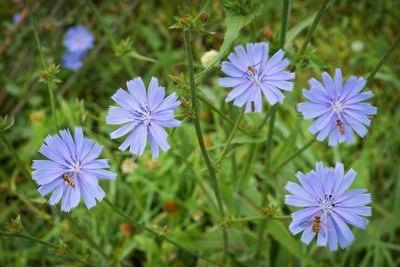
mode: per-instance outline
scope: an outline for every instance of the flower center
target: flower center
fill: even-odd
[[[340,113],[343,111],[343,105],[340,101],[336,101],[332,103],[331,108],[334,111],[339,114]]]
[[[134,119],[139,121],[139,123],[138,125],[144,124],[145,126],[150,125],[151,125],[151,111],[149,107],[147,106],[142,106],[141,105],[140,110],[136,110],[132,112],[132,115]]]
[[[249,66],[247,71],[245,75],[246,79],[257,85],[261,83],[263,81],[264,77],[263,71],[262,67],[256,68],[252,66]]]
[[[66,174],[72,179],[76,178],[78,173],[79,173],[81,168],[81,164],[80,160],[77,162],[67,162],[67,166],[64,167],[65,171],[65,175]]]
[[[82,45],[83,45],[85,40],[84,36],[77,36],[76,40],[77,44]]]
[[[330,213],[335,206],[334,197],[331,195],[325,195],[325,197],[323,199],[319,198],[317,200],[321,209],[324,213]]]

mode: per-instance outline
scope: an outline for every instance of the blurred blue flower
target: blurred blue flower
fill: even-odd
[[[311,242],[315,235],[317,235],[317,246],[325,246],[329,245],[331,251],[337,250],[338,244],[343,248],[347,247],[353,242],[354,238],[353,234],[346,223],[362,229],[366,228],[369,221],[360,216],[371,216],[371,207],[365,206],[372,202],[370,194],[364,189],[359,189],[346,191],[353,182],[357,173],[351,169],[345,174],[343,164],[337,162],[335,168],[325,168],[321,162],[316,164],[316,171],[313,170],[305,175],[299,172],[297,177],[301,185],[289,181],[286,188],[292,195],[286,195],[285,200],[285,204],[297,207],[307,207],[291,214],[293,220],[289,227],[290,232],[295,235],[304,231],[301,237],[301,241],[307,244]],[[317,219],[321,222],[317,225]]]
[[[82,67],[83,65],[82,58],[84,58],[86,54],[87,53],[81,53],[65,52],[62,57],[62,65],[63,67],[71,70],[76,71]]]
[[[233,52],[228,57],[229,61],[222,62],[221,66],[221,70],[230,77],[219,78],[219,85],[222,87],[236,87],[228,95],[225,101],[230,102],[235,98],[234,105],[241,107],[246,104],[245,112],[248,113],[252,111],[261,112],[262,108],[262,99],[261,90],[271,106],[277,102],[282,103],[285,97],[279,89],[289,91],[293,89],[294,83],[287,81],[295,78],[295,74],[287,71],[282,71],[291,64],[288,59],[283,59],[284,51],[280,50],[276,53],[268,60],[269,45],[263,42],[261,43],[247,43],[247,53],[242,45],[235,47],[236,56]]]
[[[38,190],[41,195],[44,196],[54,191],[49,200],[49,205],[55,205],[62,199],[61,210],[68,212],[79,204],[81,195],[88,209],[96,205],[96,200],[101,201],[106,195],[98,183],[98,179],[116,179],[116,174],[102,168],[110,168],[107,159],[97,159],[100,155],[103,147],[97,144],[93,145],[93,140],[84,138],[83,133],[81,128],[75,126],[75,135],[73,139],[69,130],[60,130],[61,138],[58,134],[44,138],[45,143],[40,147],[39,152],[50,160],[33,160],[32,168],[35,169],[32,173],[32,178],[41,186]]]
[[[373,115],[377,114],[377,108],[368,103],[361,102],[373,97],[372,91],[368,91],[360,93],[366,84],[366,80],[362,78],[358,78],[351,76],[343,86],[341,69],[336,69],[334,80],[326,72],[322,73],[323,86],[320,82],[313,78],[309,80],[310,90],[303,89],[303,96],[312,102],[304,102],[297,104],[298,111],[302,113],[305,119],[318,118],[309,126],[309,131],[313,134],[319,133],[316,140],[323,141],[329,134],[329,146],[334,146],[345,141],[349,144],[354,142],[354,136],[353,129],[360,137],[364,137],[368,131],[364,125],[370,126],[370,120],[368,115]]]
[[[16,24],[20,21],[21,17],[21,13],[15,13],[13,17],[13,23]]]
[[[159,86],[157,78],[153,77],[151,78],[147,95],[145,86],[141,78],[137,77],[132,80],[127,82],[127,86],[129,93],[120,88],[111,98],[122,107],[110,106],[109,112],[106,118],[107,124],[114,125],[126,124],[110,134],[112,139],[118,138],[130,133],[123,143],[118,148],[123,151],[130,147],[130,152],[139,156],[143,154],[148,138],[152,152],[152,157],[155,158],[159,156],[159,146],[165,153],[170,147],[167,141],[167,134],[163,127],[180,127],[182,123],[174,118],[174,110],[179,107],[181,101],[177,101],[177,95],[174,93],[165,98],[165,88]]]
[[[65,47],[66,47],[68,52],[79,53],[85,52],[89,49],[93,47],[94,38],[86,27],[79,25],[78,26],[70,27],[66,32],[65,38],[63,43]]]

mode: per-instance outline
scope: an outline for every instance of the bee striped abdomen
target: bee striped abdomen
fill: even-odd
[[[249,66],[248,69],[248,71],[252,72],[252,73],[256,70],[251,66]]]
[[[341,119],[337,119],[337,125],[339,128],[341,134],[345,134],[344,133],[343,123],[339,120]]]
[[[69,176],[65,173],[61,175],[62,179],[66,182],[72,187],[75,188],[75,184],[74,184]]]
[[[315,232],[317,234],[319,233],[321,220],[319,219],[321,219],[319,215],[315,215],[313,222],[312,228],[313,232]]]

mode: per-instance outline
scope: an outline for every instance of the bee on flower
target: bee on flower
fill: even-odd
[[[309,80],[310,90],[303,89],[303,96],[311,102],[304,102],[297,104],[297,110],[302,113],[305,119],[316,119],[308,129],[313,134],[317,134],[317,140],[322,141],[329,136],[329,146],[335,146],[345,141],[349,144],[355,141],[353,130],[361,137],[364,137],[368,131],[365,126],[371,126],[370,115],[377,115],[377,108],[368,103],[362,101],[369,99],[374,96],[371,91],[361,92],[366,84],[365,78],[358,78],[351,76],[343,85],[342,72],[338,67],[333,80],[326,72],[322,73],[323,84],[313,78]]]
[[[295,82],[288,81],[295,78],[295,74],[288,71],[282,71],[290,65],[290,61],[284,58],[284,51],[280,50],[268,59],[269,47],[268,43],[247,43],[247,52],[242,45],[235,47],[235,53],[231,53],[228,57],[229,61],[222,62],[221,66],[221,70],[230,77],[224,77],[219,79],[219,85],[222,87],[233,87],[234,89],[230,92],[225,100],[227,102],[234,100],[234,105],[238,107],[246,106],[245,113],[262,111],[262,95],[263,93],[270,105],[274,105],[278,102],[283,103],[285,96],[280,90],[288,91],[292,91]]]
[[[38,191],[43,196],[53,192],[49,200],[50,205],[56,205],[62,198],[61,209],[63,211],[68,212],[79,204],[81,196],[88,209],[96,205],[96,200],[101,201],[106,195],[98,183],[98,179],[113,180],[116,178],[116,174],[104,169],[110,167],[107,159],[98,159],[104,147],[97,144],[93,144],[93,140],[84,137],[81,127],[75,127],[74,139],[68,130],[61,130],[60,135],[46,136],[44,144],[40,147],[39,152],[47,158],[46,160],[33,160],[32,169],[33,167],[32,177],[40,187]]]
[[[316,163],[316,169],[306,174],[299,172],[297,177],[301,185],[289,181],[286,187],[291,195],[285,195],[285,203],[290,206],[306,208],[291,213],[292,221],[289,227],[290,232],[294,235],[302,232],[301,241],[308,245],[317,235],[317,246],[327,246],[328,244],[331,251],[336,251],[339,245],[342,249],[348,246],[354,241],[354,236],[347,223],[358,228],[365,229],[369,221],[361,216],[371,216],[371,207],[365,206],[372,202],[370,194],[364,189],[347,190],[353,182],[357,174],[354,170],[350,169],[345,175],[343,163],[336,163],[336,168],[325,168],[321,162]]]

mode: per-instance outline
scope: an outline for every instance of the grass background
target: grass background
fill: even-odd
[[[342,144],[334,148],[327,147],[327,142],[316,143],[274,175],[268,174],[265,169],[265,146],[268,127],[264,126],[255,138],[239,131],[233,140],[231,150],[216,172],[229,218],[260,215],[260,180],[267,179],[269,186],[267,206],[278,214],[289,214],[291,210],[283,204],[286,181],[295,181],[296,171],[309,172],[318,160],[327,166],[334,165],[337,160],[343,162],[347,171],[350,167],[359,172],[352,188],[367,188],[373,197],[373,213],[366,231],[353,228],[356,239],[349,248],[332,253],[326,248],[317,248],[315,240],[308,246],[301,243],[298,236],[292,237],[287,230],[289,221],[268,221],[261,257],[254,258],[258,222],[229,225],[229,266],[395,266],[400,264],[400,181],[399,162],[400,140],[397,127],[400,123],[399,66],[400,51],[397,47],[369,85],[375,96],[371,101],[378,109],[378,115],[373,117],[367,136],[351,145]],[[222,254],[221,229],[215,207],[216,203],[187,109],[181,107],[175,114],[186,122],[168,138],[173,149],[152,161],[150,149],[146,147],[145,156],[133,159],[137,167],[131,174],[121,172],[121,165],[131,155],[118,150],[120,139],[111,141],[107,135],[115,128],[104,124],[107,110],[112,103],[111,95],[131,77],[88,7],[83,1],[53,1],[33,1],[33,12],[38,24],[46,62],[60,64],[64,49],[62,42],[66,28],[79,24],[87,26],[96,38],[95,45],[84,61],[84,67],[77,72],[62,69],[58,76],[62,81],[55,90],[59,121],[62,128],[82,126],[86,135],[105,146],[102,157],[110,159],[111,170],[118,173],[118,180],[99,182],[110,200],[140,222],[159,231],[167,228],[167,236],[186,247],[198,250],[211,259],[218,260]],[[130,266],[213,266],[143,232],[133,228],[102,202],[88,211],[82,203],[67,216],[57,207],[51,209],[38,193],[36,188],[16,166],[7,150],[0,145],[0,231],[10,229],[11,219],[20,215],[24,232],[56,245],[62,240],[69,248],[83,256],[81,260],[97,265]],[[272,167],[276,167],[297,149],[313,138],[307,129],[311,122],[303,119],[296,111],[295,104],[304,100],[300,90],[308,87],[307,80],[312,77],[319,79],[322,70],[333,74],[336,67],[341,67],[345,79],[352,75],[367,77],[399,32],[400,1],[366,1],[331,0],[314,34],[307,52],[310,60],[300,59],[296,66],[296,86],[278,109],[272,154]],[[16,124],[5,133],[28,168],[33,160],[41,158],[37,151],[45,136],[54,132],[51,110],[46,85],[39,83],[40,61],[28,14],[18,26],[11,23],[14,12],[27,12],[23,1],[0,1],[0,114],[14,116]],[[169,94],[175,91],[184,99],[189,100],[187,83],[173,84],[172,77],[186,75],[186,59],[182,30],[170,29],[178,13],[175,1],[93,1],[118,43],[129,37],[136,52],[158,61],[154,63],[125,56],[137,76],[141,75],[147,84],[152,76],[157,76]],[[261,1],[253,10],[249,0],[248,10],[242,10],[242,15],[260,14],[243,27],[234,44],[269,40],[272,52],[279,48],[279,35],[282,18],[282,4],[278,1]],[[67,257],[56,257],[56,250],[25,239],[0,238],[0,266],[71,265],[77,263]],[[199,58],[210,49],[219,50],[224,39],[227,13],[218,1],[185,1],[186,9],[206,12],[209,17],[203,28],[216,34],[207,36],[193,30],[192,40],[196,74],[204,70]],[[293,1],[285,49],[289,57],[294,60],[320,3],[313,1]],[[200,117],[211,160],[217,159],[232,127],[202,103]],[[218,87],[218,79],[223,73],[215,66],[198,85],[198,92],[235,121],[240,110],[223,102],[229,90]],[[247,114],[240,124],[251,132],[262,118],[263,114]],[[178,212],[166,213],[165,204],[171,200],[178,204]],[[243,176],[245,181],[241,195],[235,190]],[[265,32],[267,26],[273,36],[268,40]],[[263,113],[270,108],[264,101]],[[248,175],[243,175],[248,165]]]

